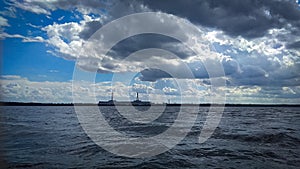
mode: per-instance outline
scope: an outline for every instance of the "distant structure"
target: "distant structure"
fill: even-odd
[[[131,102],[133,106],[150,106],[151,104],[151,102],[145,101],[143,101],[139,100],[139,95],[137,91],[136,95],[137,93],[136,98],[137,99]]]
[[[115,104],[119,105],[123,106],[121,105],[127,106],[131,105],[136,106],[151,106],[151,102],[147,101],[141,101],[139,98],[139,94],[137,91],[136,95],[137,93],[136,98],[136,100],[130,102],[124,101],[118,101],[114,100],[113,95],[113,91],[111,95],[111,100],[105,101],[100,101],[98,102],[98,106],[115,106]]]
[[[100,101],[98,102],[98,106],[114,106],[116,101],[114,100],[113,99],[113,94],[114,94],[112,91],[111,96],[111,100],[105,101]]]

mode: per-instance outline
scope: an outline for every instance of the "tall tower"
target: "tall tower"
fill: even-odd
[[[113,94],[114,94],[112,90],[111,99],[112,101],[113,99]]]
[[[136,101],[137,100],[138,102],[139,98],[138,92],[137,91]]]

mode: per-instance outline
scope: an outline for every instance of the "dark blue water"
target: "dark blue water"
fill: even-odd
[[[116,155],[106,151],[94,143],[84,132],[79,123],[73,107],[44,107],[0,107],[0,144],[0,168],[298,168],[300,164],[300,108],[292,107],[227,107],[219,124],[212,137],[202,144],[196,143],[205,119],[205,113],[209,108],[200,108],[198,118],[195,125],[192,129],[188,136],[172,149],[160,155],[142,159],[136,158],[129,158]],[[130,123],[125,119],[119,118],[117,114],[112,114],[113,108],[106,107],[107,115],[106,120],[120,132],[127,134],[146,135],[150,136],[158,134],[165,131],[165,126],[160,126]],[[169,107],[164,115],[157,120],[157,123],[171,123],[176,117],[177,107]]]

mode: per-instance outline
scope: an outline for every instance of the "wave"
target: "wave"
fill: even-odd
[[[244,142],[251,142],[268,143],[283,143],[287,142],[290,143],[294,143],[295,145],[299,145],[300,143],[300,139],[296,137],[290,136],[289,134],[280,132],[281,133],[274,133],[270,134],[270,133],[252,135],[240,134],[217,134],[214,138],[221,139],[238,140]]]

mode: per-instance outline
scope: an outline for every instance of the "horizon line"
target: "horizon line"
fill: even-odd
[[[296,104],[280,103],[223,103],[225,104],[219,103],[167,103],[163,102],[165,103],[151,103],[154,105],[160,105],[164,104],[169,105],[190,105],[209,106],[214,105],[235,106],[280,106],[295,106],[300,107],[300,104]],[[17,105],[23,106],[21,105],[27,106],[25,105],[32,106],[49,106],[53,105],[54,106],[58,106],[63,105],[61,106],[88,105],[97,105],[98,107],[98,103],[76,103],[68,102],[64,103],[48,102],[22,102],[0,101],[0,106],[19,106]]]

